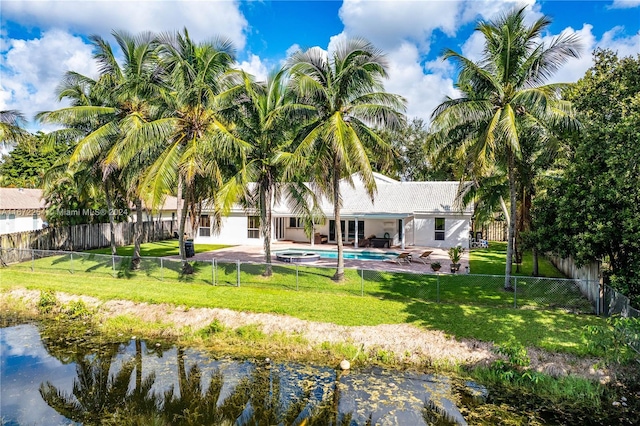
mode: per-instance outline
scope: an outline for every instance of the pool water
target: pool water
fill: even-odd
[[[384,252],[386,253],[367,251],[344,251],[343,253],[344,259],[374,261],[379,261],[391,259],[397,257],[399,253],[395,252]],[[321,258],[328,259],[337,259],[337,250],[315,250],[311,249],[307,250],[299,249],[290,249],[280,252],[275,252],[278,253],[317,253]]]

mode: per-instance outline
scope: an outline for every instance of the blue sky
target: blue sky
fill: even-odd
[[[592,63],[591,51],[598,47],[615,49],[621,55],[640,54],[640,0],[535,1],[458,0],[438,1],[421,0],[393,1],[373,0],[315,1],[168,1],[152,0],[131,2],[114,0],[72,1],[41,0],[37,1],[1,0],[0,61],[0,110],[19,109],[29,117],[40,111],[64,107],[55,97],[55,88],[64,72],[71,69],[88,75],[97,73],[86,36],[97,33],[112,42],[111,30],[146,31],[174,31],[186,26],[197,41],[221,35],[233,40],[238,52],[238,65],[262,79],[272,69],[279,66],[292,50],[317,46],[327,49],[345,37],[364,36],[386,52],[390,67],[390,77],[386,84],[387,90],[404,96],[408,101],[408,116],[428,119],[432,110],[446,96],[455,96],[455,68],[439,59],[443,48],[451,48],[477,60],[482,50],[482,39],[473,30],[477,20],[490,20],[517,5],[527,6],[531,21],[545,14],[554,20],[543,40],[547,42],[564,31],[579,34],[584,47],[583,56],[568,63],[554,77],[554,81],[577,81]],[[34,131],[38,126],[33,123],[30,127]]]

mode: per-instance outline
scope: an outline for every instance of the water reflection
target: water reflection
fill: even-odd
[[[164,350],[147,346],[143,341],[135,340],[126,345],[106,342],[97,346],[88,344],[85,338],[70,338],[68,333],[57,336],[51,329],[39,329],[35,324],[0,329],[1,369],[2,379],[1,410],[4,424],[65,424],[152,425],[326,425],[465,424],[463,417],[450,399],[452,394],[451,385],[447,379],[420,374],[392,372],[380,369],[342,373],[329,368],[292,363],[286,364],[216,359],[201,352],[178,347]]]

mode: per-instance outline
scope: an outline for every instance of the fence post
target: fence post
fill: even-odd
[[[160,267],[161,277],[161,281],[165,280],[164,279],[163,266],[163,257],[160,257]]]
[[[240,260],[237,260],[237,287],[240,287]]]
[[[112,254],[111,256],[112,258],[112,273],[114,278],[116,277],[115,266],[115,255]]]
[[[514,309],[517,309],[517,277],[518,276],[514,277]]]
[[[296,291],[300,290],[299,289],[299,274],[298,263],[295,264],[296,268]]]
[[[606,289],[604,285],[604,281],[599,279],[598,283],[599,293],[598,297],[600,306],[600,312],[602,316],[607,316],[607,312],[605,312],[606,307],[605,306],[605,293]]]
[[[436,302],[439,303],[440,301],[439,293],[440,285],[440,275],[437,271],[436,273],[437,281],[437,289]]]
[[[31,271],[34,272],[35,260],[35,256],[33,248],[31,251],[32,264],[31,267]]]
[[[361,272],[361,296],[364,296],[364,269],[362,269]]]
[[[216,277],[217,279],[216,272],[216,263],[215,258],[212,259],[212,263],[213,273],[212,271],[213,277],[213,285],[217,285],[216,282]]]
[[[73,252],[71,252],[70,255],[70,260],[71,274],[75,273],[74,272],[73,263]]]

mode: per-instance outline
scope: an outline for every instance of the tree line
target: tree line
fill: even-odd
[[[508,224],[505,288],[511,289],[512,263],[518,264],[525,248],[537,254],[552,251],[585,262],[605,258],[610,266],[608,281],[631,296],[639,294],[639,253],[638,104],[640,58],[618,58],[613,51],[594,51],[594,66],[575,84],[547,83],[562,65],[581,54],[580,40],[574,35],[560,35],[547,44],[540,40],[552,21],[545,16],[527,25],[524,9],[515,9],[476,27],[485,40],[482,58],[475,62],[450,49],[443,56],[458,65],[456,87],[460,96],[445,100],[434,110],[429,127],[420,119],[405,122],[405,99],[383,89],[388,70],[384,54],[364,39],[348,39],[330,53],[318,48],[296,52],[263,83],[235,66],[234,46],[222,38],[196,44],[185,30],[171,35],[112,33],[123,54],[118,62],[109,43],[97,36],[91,37],[100,73],[97,80],[69,71],[57,89],[58,97],[71,101],[71,106],[37,115],[40,122],[57,124],[64,128],[36,138],[42,146],[63,146],[64,155],[47,171],[44,186],[48,196],[69,203],[96,199],[108,206],[119,202],[132,203],[141,215],[143,204],[156,206],[167,193],[184,200],[179,216],[181,248],[187,217],[196,222],[203,204],[218,213],[217,221],[237,202],[258,214],[268,265],[270,261],[271,206],[274,199],[286,199],[311,231],[313,224],[323,220],[315,199],[319,194],[333,201],[339,254],[335,278],[342,279],[344,267],[340,223],[340,182],[359,174],[372,198],[375,193],[374,169],[404,180],[460,180],[460,205],[474,203],[476,224],[493,219],[498,211]],[[11,119],[1,117],[6,128],[20,129],[18,113]],[[3,140],[14,137],[3,129]]]

